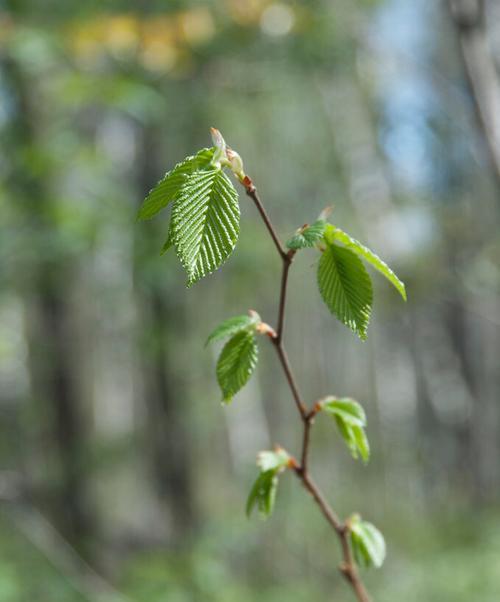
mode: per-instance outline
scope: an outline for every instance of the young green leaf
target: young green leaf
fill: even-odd
[[[296,232],[286,243],[287,248],[294,250],[310,247],[312,247],[322,239],[325,232],[326,222],[320,219],[310,225],[299,229]]]
[[[224,321],[214,329],[207,339],[206,345],[213,342],[242,331],[251,331],[260,321],[260,317],[256,312],[252,312],[251,315],[241,315],[230,318]]]
[[[283,448],[278,448],[273,451],[262,451],[258,453],[257,464],[262,472],[266,472],[272,470],[278,472],[287,466],[290,458],[289,454]]]
[[[328,223],[326,231],[326,239],[331,243],[338,241],[345,245],[346,248],[350,249],[367,261],[388,280],[393,284],[405,301],[407,300],[405,285],[396,275],[387,264],[368,248],[339,228]]]
[[[366,426],[366,415],[361,405],[355,400],[348,398],[342,398],[328,397],[320,403],[321,410],[325,412],[335,419],[338,429],[353,457],[356,459],[360,456],[364,462],[368,462],[370,453],[369,443],[364,430]]]
[[[370,456],[370,448],[368,439],[365,431],[363,427],[353,425],[349,426],[354,444],[351,449],[352,453],[354,458],[357,459],[357,454],[356,449],[360,455],[363,462],[368,463]],[[352,451],[353,449],[356,451]]]
[[[368,462],[370,454],[369,444],[363,427],[355,426],[350,425],[342,420],[339,416],[334,416],[338,429],[348,448],[353,458],[357,459],[359,454],[365,463]]]
[[[265,518],[271,514],[274,504],[278,483],[278,474],[288,466],[290,458],[289,454],[282,448],[278,447],[272,451],[262,451],[258,454],[257,463],[260,469],[260,473],[252,488],[247,501],[246,508],[247,517],[249,516],[254,506],[257,505],[261,516]]]
[[[239,225],[240,213],[237,193],[227,176],[218,167],[194,173],[186,178],[176,197],[172,213],[172,223],[173,239],[177,254],[188,275],[188,286],[220,267],[233,251],[239,234]]]
[[[327,397],[321,404],[321,409],[329,414],[341,418],[346,423],[352,426],[358,426],[362,427],[366,426],[366,415],[362,406],[356,401],[350,398],[343,398]]]
[[[363,264],[357,255],[349,249],[332,244],[328,244],[321,257],[318,268],[318,285],[322,298],[332,313],[342,322],[357,334],[362,340],[366,339],[373,298],[371,280]]]
[[[241,331],[234,335],[225,345],[220,355],[217,363],[216,372],[218,382],[223,394],[223,401],[227,403],[230,402],[234,395],[246,384],[254,370],[257,363],[258,355],[258,348],[253,333],[246,331]]]
[[[275,470],[270,470],[260,473],[251,490],[246,503],[246,513],[249,518],[253,509],[257,505],[259,513],[262,518],[267,518],[272,513],[276,497],[278,482],[278,477]]]
[[[173,200],[188,176],[193,173],[210,167],[214,152],[214,148],[209,149],[205,148],[200,151],[194,156],[190,156],[185,159],[168,172],[149,193],[145,199],[136,217],[140,220],[145,220],[153,218]]]
[[[371,523],[364,521],[356,514],[349,520],[349,526],[352,549],[357,563],[361,566],[373,567],[380,568],[385,560],[386,552],[386,547],[384,538],[381,532]]]

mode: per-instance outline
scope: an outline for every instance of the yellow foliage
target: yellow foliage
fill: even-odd
[[[269,0],[226,0],[226,4],[228,13],[235,22],[243,26],[249,26],[258,24],[261,18],[262,13],[269,4]]]
[[[190,45],[194,46],[208,42],[215,34],[215,24],[211,13],[207,7],[200,7],[181,13],[178,17],[178,23],[185,39]]]

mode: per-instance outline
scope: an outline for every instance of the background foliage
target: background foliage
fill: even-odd
[[[499,191],[474,114],[453,28],[443,4],[429,0],[274,2],[259,0],[207,2],[98,2],[3,0],[0,4],[0,424],[0,601],[48,600],[213,601],[308,601],[351,598],[336,573],[337,547],[309,499],[286,478],[282,477],[272,520],[245,519],[245,495],[255,475],[255,452],[279,441],[292,451],[300,438],[291,401],[270,349],[261,346],[260,368],[230,406],[222,408],[213,370],[218,347],[203,349],[205,338],[222,319],[256,309],[265,320],[273,321],[279,263],[253,207],[243,201],[239,246],[223,270],[185,290],[185,275],[173,256],[158,254],[167,237],[168,219],[136,224],[135,215],[146,193],[179,159],[209,144],[208,127],[215,124],[240,153],[284,239],[333,203],[333,221],[384,257],[407,284],[409,304],[402,304],[396,291],[374,276],[375,300],[368,340],[363,343],[330,316],[315,288],[316,266],[307,252],[297,258],[291,278],[287,346],[308,400],[330,390],[359,399],[367,412],[372,459],[368,468],[353,462],[326,419],[318,423],[312,465],[325,491],[342,514],[354,508],[380,526],[389,544],[385,570],[367,572],[367,583],[378,599],[438,602],[498,599],[500,546],[500,420]],[[489,39],[499,36],[494,2],[487,4]]]

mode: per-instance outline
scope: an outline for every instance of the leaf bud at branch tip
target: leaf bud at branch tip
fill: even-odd
[[[222,135],[218,129],[211,127],[210,130],[211,135],[213,144],[215,147],[215,151],[212,160],[212,164],[219,168],[224,164],[228,165],[228,161],[226,157],[226,143]]]
[[[334,206],[330,204],[330,206],[325,207],[321,212],[318,217],[318,221],[319,220],[327,221],[333,210]]]
[[[240,155],[234,150],[227,145],[221,133],[218,129],[211,127],[210,130],[213,144],[216,148],[212,162],[219,167],[225,166],[230,168],[241,183],[245,185],[246,176],[243,169],[243,162]]]
[[[226,144],[224,139],[221,133],[217,128],[211,127],[210,130],[212,141],[214,145],[221,153],[221,154],[225,154],[226,152]]]

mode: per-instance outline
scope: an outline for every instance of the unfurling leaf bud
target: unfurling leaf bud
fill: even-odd
[[[288,467],[290,456],[282,447],[276,445],[274,451],[262,451],[258,453],[257,460],[257,465],[262,472],[273,470],[279,472]]]
[[[333,210],[333,205],[331,205],[324,208],[319,215],[317,219],[323,221],[327,221]]]
[[[224,139],[222,135],[218,129],[211,127],[210,130],[212,141],[215,147],[215,151],[213,157],[212,162],[215,166],[220,167],[222,163],[227,163],[226,152],[226,144]]]
[[[243,163],[241,158],[239,154],[231,148],[227,147],[226,150],[226,155],[231,169],[242,183],[245,178],[245,174],[243,170]]]
[[[222,153],[225,154],[226,150],[226,144],[224,139],[221,133],[218,129],[211,127],[210,130],[211,135],[214,146]]]

